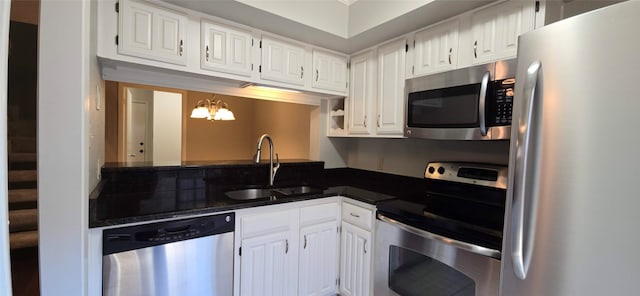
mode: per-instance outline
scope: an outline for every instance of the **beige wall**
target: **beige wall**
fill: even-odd
[[[262,134],[267,133],[272,137],[274,143],[275,151],[281,159],[310,159],[309,147],[310,139],[310,116],[313,106],[257,100],[254,100],[255,105],[254,112],[255,124],[254,122],[252,141],[252,148],[255,147],[257,140]],[[268,159],[269,155],[268,150],[263,150],[262,159]]]
[[[310,112],[312,107],[304,105],[250,99],[231,96],[216,95],[216,99],[223,99],[234,113],[236,121],[209,121],[202,119],[189,118],[191,110],[200,99],[211,98],[211,94],[193,91],[189,91],[187,95],[187,108],[183,111],[186,118],[185,130],[186,136],[186,151],[185,160],[192,161],[227,160],[251,159],[255,152],[257,140],[264,132],[271,135],[274,141],[275,151],[281,159],[304,158],[309,159],[309,148]],[[262,158],[268,158],[269,153],[267,148],[262,154]]]
[[[186,119],[186,124],[184,131],[186,134],[186,155],[184,160],[191,161],[222,160],[250,159],[253,154],[253,141],[251,129],[253,125],[253,107],[252,100],[243,98],[228,96],[216,95],[216,99],[222,99],[228,103],[230,110],[234,112],[236,119],[235,121],[210,121],[203,119],[195,119],[189,117],[192,109],[200,99],[210,98],[212,94],[192,91],[187,92],[187,107],[183,114]]]

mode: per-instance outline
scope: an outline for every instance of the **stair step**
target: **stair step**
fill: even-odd
[[[37,129],[37,122],[34,120],[14,120],[7,122],[7,130],[9,137],[35,137]]]
[[[37,142],[35,137],[10,137],[9,140],[9,153],[35,153],[37,148]]]
[[[34,247],[38,245],[38,230],[29,231],[10,233],[10,249],[18,249],[23,248]]]
[[[8,191],[9,195],[8,197],[9,203],[35,202],[37,201],[38,196],[37,189],[12,189]]]
[[[9,227],[10,233],[26,231],[37,230],[38,222],[38,209],[24,209],[20,210],[9,210]]]
[[[9,171],[9,183],[16,182],[32,182],[37,181],[37,171],[35,170],[11,170],[13,171]]]
[[[37,153],[29,152],[21,152],[17,153],[10,153],[9,156],[9,162],[36,162],[37,160]]]

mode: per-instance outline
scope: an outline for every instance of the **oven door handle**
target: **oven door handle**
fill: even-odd
[[[500,251],[476,245],[435,234],[417,228],[403,223],[396,220],[388,217],[381,213],[377,213],[377,218],[382,221],[390,224],[403,230],[422,237],[429,239],[435,240],[439,242],[459,248],[473,253],[498,259],[502,258],[501,257],[501,252]]]

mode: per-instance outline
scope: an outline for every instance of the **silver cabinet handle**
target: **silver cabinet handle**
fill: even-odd
[[[305,234],[304,237],[304,244],[303,249],[306,249],[307,243],[307,238]]]
[[[183,51],[184,47],[183,44],[183,40],[180,40],[179,47],[179,55],[182,56],[183,56]]]
[[[400,222],[384,215],[378,212],[377,216],[378,220],[384,222],[408,232],[416,235],[422,237],[433,240],[465,250],[477,254],[494,258],[499,259],[501,258],[501,251],[492,249],[456,240],[451,238],[428,232]]]
[[[366,114],[364,117],[363,124],[365,128],[367,127],[366,122]]]
[[[365,255],[367,252],[366,248],[367,240],[365,240],[363,246],[363,250]]]
[[[478,42],[477,39],[474,43],[474,58],[478,59],[477,58],[477,46]]]
[[[319,78],[319,72],[317,68],[316,71],[316,80],[315,81],[317,82]]]
[[[482,80],[479,96],[479,105],[478,109],[480,125],[480,131],[482,136],[487,136],[486,117],[485,109],[486,105],[486,96],[490,77],[490,73],[488,71],[484,73]]]
[[[360,216],[356,214],[352,213],[350,213],[350,216],[357,218],[360,218]]]
[[[302,79],[303,78],[304,70],[303,66],[301,66],[301,74],[300,78]]]
[[[380,124],[380,116],[381,118],[380,114],[378,114],[377,121],[377,127],[380,128],[381,127]]]
[[[288,240],[287,238],[285,241],[285,254],[289,253],[288,252],[289,247]]]
[[[513,186],[512,223],[512,239],[511,239],[513,266],[516,276],[522,280],[526,278],[531,260],[535,230],[535,216],[538,197],[532,189],[536,187],[538,179],[535,168],[537,164],[539,148],[541,147],[539,132],[541,122],[543,98],[541,94],[543,85],[541,81],[542,71],[542,64],[537,60],[528,67],[526,74],[526,78],[523,90],[524,96],[523,112],[517,124],[515,175]]]
[[[205,53],[206,51],[206,60],[208,63],[209,59],[209,47],[207,44],[206,49]]]
[[[448,61],[451,66],[452,63],[452,58],[451,60],[452,56],[452,48],[450,48],[449,51],[448,57]]]

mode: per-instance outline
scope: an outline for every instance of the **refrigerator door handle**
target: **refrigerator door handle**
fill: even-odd
[[[516,276],[520,279],[525,280],[530,265],[533,249],[533,244],[535,229],[535,212],[537,197],[537,170],[535,162],[539,160],[538,154],[540,145],[539,129],[541,124],[542,88],[542,67],[541,62],[537,61],[531,64],[527,70],[523,93],[524,102],[522,115],[518,121],[516,143],[515,180],[513,184],[514,188],[512,215],[512,237],[511,241],[513,268]]]
[[[480,91],[479,96],[479,105],[478,110],[480,125],[480,131],[482,136],[486,136],[487,134],[485,106],[486,106],[486,97],[490,76],[490,72],[488,71],[484,73],[482,78]]]

